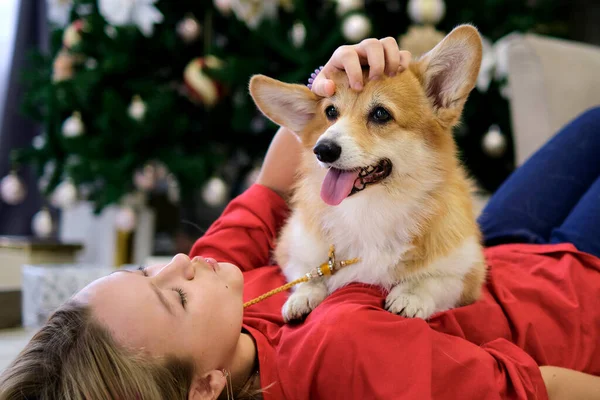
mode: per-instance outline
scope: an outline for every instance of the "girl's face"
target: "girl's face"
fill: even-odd
[[[93,282],[76,295],[75,299],[88,304],[97,320],[108,328],[117,342],[134,349],[140,349],[155,356],[170,355],[181,357],[192,357],[200,371],[223,368],[232,358],[240,337],[243,311],[242,303],[243,279],[241,271],[235,265],[196,258],[192,260],[180,253],[168,265],[157,265],[137,271],[119,271]]]

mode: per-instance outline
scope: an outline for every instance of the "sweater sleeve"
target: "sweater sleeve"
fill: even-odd
[[[534,360],[520,348],[502,338],[479,346],[464,339],[433,330],[422,320],[409,320],[393,315],[387,317],[379,312],[371,312],[369,316],[355,312],[342,318],[336,318],[319,329],[321,337],[314,356],[318,361],[312,365],[317,370],[308,398],[381,399],[532,399],[547,400],[547,393],[538,367]]]
[[[231,201],[222,214],[212,225],[204,235],[196,241],[191,250],[190,257],[198,256],[211,257],[220,262],[228,262],[234,264],[244,271],[269,264],[271,253],[274,247],[277,233],[287,217],[289,211],[284,199],[263,185],[255,184],[238,197]]]

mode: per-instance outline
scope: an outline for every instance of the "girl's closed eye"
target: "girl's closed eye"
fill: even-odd
[[[187,300],[187,294],[180,288],[173,288],[173,290],[179,294],[181,303],[183,308],[185,309],[186,308]]]
[[[144,276],[148,277],[147,268],[144,266],[142,265],[138,267],[138,270],[140,270]]]

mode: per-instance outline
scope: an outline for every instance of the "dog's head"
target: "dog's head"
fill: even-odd
[[[458,123],[464,105],[470,92],[474,87],[481,63],[482,51],[481,39],[477,30],[468,24],[453,30],[432,50],[417,61],[412,62],[408,69],[394,77],[386,77],[367,82],[367,70],[364,74],[365,84],[361,93],[350,89],[345,73],[340,72],[332,77],[336,85],[336,94],[329,98],[318,97],[303,85],[288,84],[263,76],[254,76],[250,83],[250,92],[259,109],[274,122],[291,130],[299,136],[304,145],[315,153],[315,162],[328,169],[321,190],[321,197],[328,204],[337,205],[347,197],[369,186],[380,183],[384,186],[393,187],[408,179],[415,183],[432,185],[443,180],[444,173],[456,165],[454,143],[450,129]]]

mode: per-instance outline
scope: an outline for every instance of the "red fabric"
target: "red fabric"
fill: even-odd
[[[244,325],[255,339],[258,347],[262,386],[273,384],[264,395],[265,399],[523,399],[548,399],[538,366],[549,364],[600,375],[600,313],[597,302],[600,285],[600,259],[576,250],[572,244],[548,245],[530,245],[514,244],[490,248],[485,251],[489,266],[489,277],[481,299],[474,304],[434,315],[428,322],[400,317],[381,309],[386,294],[377,288],[354,283],[333,293],[299,325],[285,325],[279,312],[288,294],[281,293],[245,310]],[[289,212],[280,196],[261,186],[255,185],[229,205],[223,215],[193,247],[192,253],[234,263],[245,271],[245,301],[285,283],[285,279],[277,266],[269,266],[275,235]]]

